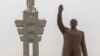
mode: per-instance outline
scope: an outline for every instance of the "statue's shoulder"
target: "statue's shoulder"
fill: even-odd
[[[84,31],[80,30],[77,30],[81,33],[84,34]]]
[[[65,27],[65,30],[69,30],[69,28],[67,27]]]

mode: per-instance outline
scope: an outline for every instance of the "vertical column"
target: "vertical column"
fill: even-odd
[[[36,1],[32,0],[32,3],[34,9],[35,2]]]
[[[27,41],[23,41],[23,56],[29,56],[29,43]]]
[[[37,39],[34,39],[33,44],[33,56],[39,56],[39,43]],[[36,38],[36,37],[35,36],[35,38]]]
[[[34,1],[35,0],[30,1],[32,2],[32,11],[34,8],[34,4],[35,6]]]
[[[29,44],[27,36],[28,38],[27,30],[26,32],[27,28],[26,19],[28,18],[28,14],[25,10],[23,16],[23,56],[29,56]]]

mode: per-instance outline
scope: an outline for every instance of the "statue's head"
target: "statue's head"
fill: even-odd
[[[70,24],[71,28],[76,28],[77,24],[78,23],[76,19],[75,18],[70,20]]]

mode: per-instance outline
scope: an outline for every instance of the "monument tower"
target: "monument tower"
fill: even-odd
[[[31,56],[39,56],[39,41],[41,41],[42,33],[43,35],[44,28],[46,24],[46,20],[42,20],[38,19],[38,12],[34,6],[34,2],[35,4],[34,0],[27,0],[27,8],[28,9],[24,10],[23,15],[23,20],[16,20],[15,22],[17,29],[18,32],[20,36],[20,38],[23,43],[23,56],[29,56],[29,43],[32,43],[33,45],[33,55]]]

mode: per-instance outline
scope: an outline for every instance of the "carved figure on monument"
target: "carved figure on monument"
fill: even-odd
[[[34,8],[34,0],[27,0],[27,9],[30,11],[28,12],[32,12]]]
[[[76,19],[72,19],[70,22],[70,26],[72,27],[69,28],[64,26],[62,21],[62,17],[63,5],[60,5],[58,10],[57,23],[60,30],[63,35],[64,41],[63,49],[62,56],[83,56],[81,54],[81,50],[83,55],[84,56],[89,56],[87,54],[87,50],[85,42],[84,32],[79,30],[76,28],[77,24],[78,23]]]

